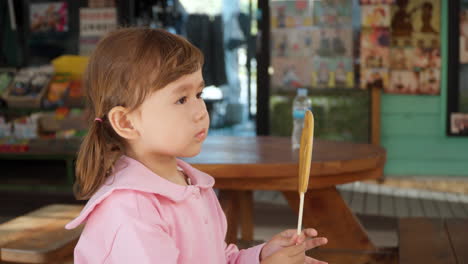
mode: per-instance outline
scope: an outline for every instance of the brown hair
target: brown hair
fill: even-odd
[[[123,28],[110,33],[101,40],[91,56],[83,79],[89,111],[89,129],[87,134],[84,138],[79,151],[76,164],[76,181],[74,187],[75,196],[79,199],[89,199],[104,182],[111,172],[115,161],[124,153],[125,141],[113,129],[106,115],[114,106],[122,106],[127,108],[131,111],[137,109],[143,102],[147,95],[163,87],[185,75],[195,72],[201,68],[203,63],[203,55],[199,50],[182,37],[160,30],[144,28]],[[102,121],[94,121],[99,117]]]

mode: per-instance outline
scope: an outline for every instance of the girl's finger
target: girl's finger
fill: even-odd
[[[305,233],[301,233],[297,238],[295,241],[296,246],[298,244],[302,244],[306,239],[305,235],[303,234]]]
[[[305,260],[305,264],[328,264],[328,263],[323,261],[317,260],[313,258],[306,256]]]
[[[288,229],[284,231],[279,234],[283,237],[287,237],[288,238],[292,236],[297,234],[297,230],[293,229]]]
[[[327,244],[328,242],[327,238],[321,237],[316,238],[310,239],[305,242],[305,245],[306,251],[310,249],[314,248]]]
[[[318,233],[316,229],[312,228],[308,228],[303,231],[303,232],[306,236],[307,237],[314,237],[318,235]]]

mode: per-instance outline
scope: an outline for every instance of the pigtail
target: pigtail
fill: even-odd
[[[76,168],[76,180],[74,186],[74,193],[77,199],[81,200],[88,199],[100,188],[112,171],[115,162],[123,153],[123,149],[116,134],[107,120],[95,121],[93,118],[89,129],[81,144],[77,157]]]

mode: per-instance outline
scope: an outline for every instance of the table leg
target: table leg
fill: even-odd
[[[375,247],[369,238],[366,232],[355,216],[350,210],[335,187],[314,190],[309,190],[305,196],[304,208],[303,227],[312,227],[318,230],[319,235],[327,237],[329,242],[324,248],[348,249],[365,250],[375,250]],[[297,192],[289,191],[282,192],[292,208],[297,212],[299,209],[299,196]]]
[[[237,242],[238,221],[239,209],[239,192],[232,190],[220,190],[218,198],[225,214],[227,219],[227,226],[226,243],[229,244],[233,243],[236,244]]]
[[[254,228],[253,219],[253,191],[239,191],[240,205],[240,214],[241,218],[240,220],[241,232],[241,236],[242,240],[248,242],[252,242],[254,238],[254,234],[253,232]]]

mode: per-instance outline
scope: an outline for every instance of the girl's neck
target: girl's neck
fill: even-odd
[[[126,155],[138,161],[144,165],[153,172],[159,176],[163,178],[176,184],[183,185],[187,185],[185,179],[177,169],[177,162],[176,157],[164,155],[152,154],[140,154],[133,152],[129,152],[131,153],[126,153]]]

